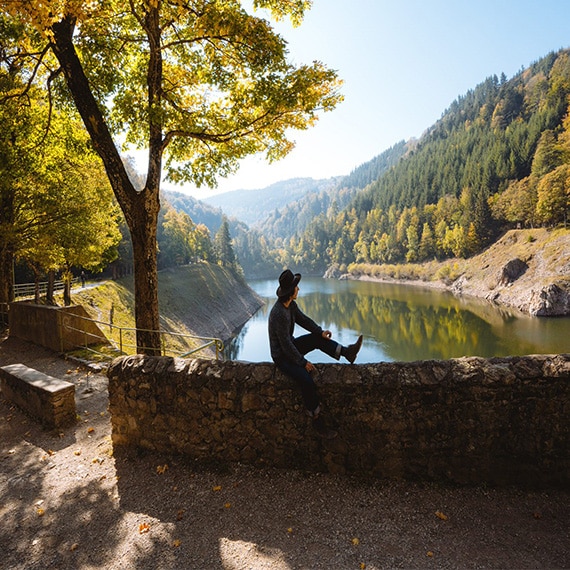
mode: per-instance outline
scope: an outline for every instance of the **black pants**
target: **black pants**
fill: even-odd
[[[318,408],[320,402],[316,385],[311,375],[304,367],[286,360],[275,361],[278,368],[287,375],[294,379],[301,391],[302,396],[306,409],[312,413]],[[333,340],[324,338],[320,335],[312,334],[308,334],[293,339],[293,342],[301,354],[305,355],[313,350],[318,349],[337,360],[340,358],[340,345]]]

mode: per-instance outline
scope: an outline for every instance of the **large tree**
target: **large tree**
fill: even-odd
[[[332,110],[340,100],[338,75],[318,62],[296,68],[287,61],[286,42],[273,30],[267,20],[247,13],[238,0],[48,0],[40,3],[27,0],[0,0],[0,7],[40,35],[27,34],[27,44],[18,46],[18,57],[31,48],[28,41],[35,39],[34,56],[48,71],[50,80],[61,70],[68,90],[103,163],[132,235],[135,278],[135,314],[138,350],[152,354],[160,350],[156,250],[157,216],[160,208],[159,190],[164,164],[170,180],[214,185],[218,176],[233,173],[242,157],[263,151],[269,160],[279,159],[293,147],[288,130],[309,128],[316,119],[318,110]],[[117,143],[120,139],[149,151],[146,176],[143,189],[134,186],[123,164]],[[298,25],[310,4],[310,0],[253,0],[253,7],[265,9],[276,18],[288,16]]]

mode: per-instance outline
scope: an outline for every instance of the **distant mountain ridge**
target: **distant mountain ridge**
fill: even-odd
[[[205,204],[222,209],[227,216],[237,218],[250,226],[254,226],[263,220],[273,212],[293,202],[303,199],[307,194],[330,190],[334,187],[342,177],[332,177],[334,178],[316,180],[312,178],[296,178],[280,181],[264,188],[249,190],[237,190],[214,195],[202,200]]]

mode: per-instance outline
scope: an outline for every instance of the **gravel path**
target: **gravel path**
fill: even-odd
[[[0,569],[201,569],[248,570],[430,568],[486,568],[539,569],[570,568],[570,490],[536,491],[474,487],[451,488],[430,484],[371,480],[236,466],[228,471],[197,467],[179,458],[113,452],[107,406],[107,381],[104,374],[95,373],[33,345],[11,339],[0,342],[0,365],[19,362],[75,383],[79,419],[75,426],[58,432],[46,431],[0,397]]]

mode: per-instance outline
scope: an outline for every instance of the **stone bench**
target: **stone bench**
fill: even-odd
[[[21,364],[14,364],[0,367],[0,385],[4,397],[15,404],[27,414],[49,428],[58,428],[74,422],[76,418],[75,395],[75,387],[72,383],[50,376]]]

